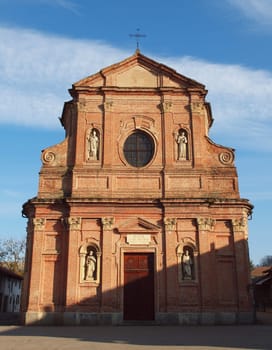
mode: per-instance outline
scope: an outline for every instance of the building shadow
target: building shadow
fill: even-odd
[[[42,347],[43,342],[50,346],[56,346],[56,340],[65,342],[65,344],[75,342],[75,350],[78,342],[85,342],[97,349],[104,348],[105,344],[117,345],[121,348],[127,349],[131,345],[145,348],[147,346],[156,346],[160,348],[167,347],[175,347],[179,346],[183,349],[209,348],[222,349],[260,349],[264,350],[271,349],[272,345],[271,334],[272,326],[267,326],[246,325],[242,326],[188,326],[184,327],[178,326],[122,326],[108,327],[104,326],[82,327],[69,327],[65,326],[61,327],[44,326],[6,327],[2,330],[0,326],[1,344],[6,344],[7,339],[11,344],[16,336],[16,342],[21,336],[23,341],[20,346],[21,349],[28,349],[27,339],[31,339],[31,343]]]
[[[62,273],[60,266],[62,259],[67,259],[67,253],[53,261],[48,257],[51,269],[46,271],[52,275],[51,284],[51,304],[40,305],[39,319],[28,322],[28,326],[19,326],[15,328],[3,328],[1,335],[6,336],[47,337],[71,339],[75,339],[92,343],[111,343],[162,346],[199,346],[244,349],[267,349],[272,348],[272,340],[270,336],[272,325],[267,323],[263,325],[256,325],[250,282],[249,272],[241,270],[237,260],[242,259],[243,270],[248,268],[244,263],[248,260],[247,256],[237,256],[238,252],[247,252],[245,239],[235,242],[231,238],[228,244],[217,248],[211,243],[209,253],[196,255],[193,267],[192,279],[185,278],[180,264],[175,264],[167,269],[157,269],[152,262],[154,255],[147,262],[146,268],[142,265],[138,275],[133,274],[127,279],[119,287],[102,292],[101,284],[93,281],[81,281],[80,285],[83,289],[85,295],[89,293],[89,297],[80,298],[78,302],[67,305],[65,300],[67,275]],[[143,305],[144,311],[148,306],[147,299],[153,304],[149,311],[149,317],[141,316],[142,310],[138,310]],[[148,299],[146,295],[145,286],[149,290],[153,288],[152,292],[155,297]],[[130,310],[136,309],[136,314],[126,317],[125,309]],[[212,269],[212,278],[207,278],[206,272]],[[154,282],[150,288],[150,277]],[[151,266],[151,276],[149,271]],[[172,287],[168,288],[169,283]]]

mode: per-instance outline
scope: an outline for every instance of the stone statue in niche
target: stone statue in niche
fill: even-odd
[[[98,160],[99,158],[99,137],[98,137],[96,129],[92,129],[88,138],[87,137],[88,143],[88,159],[94,160]]]
[[[182,257],[182,267],[183,279],[186,280],[192,280],[193,278],[193,261],[190,251],[186,246],[183,254]]]
[[[97,262],[94,251],[90,249],[86,256],[85,261],[85,280],[92,280],[90,281],[96,280],[96,274]]]
[[[177,134],[176,136],[176,140],[178,147],[178,155],[177,159],[180,160],[186,160],[187,158],[187,146],[188,140],[185,131],[181,129]]]

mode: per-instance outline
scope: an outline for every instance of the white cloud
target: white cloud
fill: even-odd
[[[50,36],[33,31],[6,28],[0,27],[0,70],[1,78],[0,85],[2,100],[0,107],[0,123],[11,123],[59,128],[58,118],[62,112],[63,102],[70,99],[67,91],[73,82],[96,72],[102,68],[128,57],[132,53],[116,49],[102,42],[75,40],[59,37]],[[211,102],[215,121],[211,130],[215,140],[232,147],[261,148],[272,151],[272,141],[271,137],[272,125],[270,118],[272,107],[272,74],[266,71],[254,70],[237,65],[226,65],[206,62],[199,59],[188,57],[162,59],[157,57],[155,59],[175,69],[179,72],[205,84],[209,91],[207,100]]]
[[[75,14],[80,14],[79,9],[79,4],[71,0],[35,0],[36,4],[38,2],[43,3],[46,5],[54,6],[58,6],[64,8],[64,9],[72,12]]]
[[[33,6],[39,6],[41,5],[55,7],[60,7],[64,9],[72,12],[75,14],[79,15],[80,13],[80,4],[77,2],[73,0],[0,0],[3,2],[5,1],[9,3],[12,1],[14,2],[16,7],[16,2],[21,4],[23,3],[27,5],[28,4],[32,5]]]
[[[261,26],[266,25],[267,25],[271,26],[272,16],[272,1],[270,0],[227,0],[231,5],[239,9],[245,16],[258,22]]]
[[[103,67],[125,58],[128,54],[100,42],[73,40],[41,34],[34,31],[4,28],[0,28],[0,68],[1,79],[0,86],[3,103],[0,106],[0,123],[10,123],[36,125],[52,127],[59,126],[58,118],[61,113],[64,101],[70,99],[67,89],[71,87],[72,83],[99,70]]]
[[[272,152],[272,143],[271,139],[272,125],[271,113],[272,107],[272,73],[262,70],[254,70],[237,65],[216,64],[194,59],[189,57],[178,59],[166,60],[166,63],[178,70],[179,72],[205,84],[209,91],[207,99],[211,104],[215,121],[211,131],[215,137],[233,147],[242,146],[251,149],[264,149]]]

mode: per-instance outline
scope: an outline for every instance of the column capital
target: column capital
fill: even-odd
[[[247,224],[247,219],[245,217],[241,217],[241,218],[231,220],[234,233],[236,233],[240,232],[245,233],[246,239],[248,235]]]
[[[161,110],[161,111],[166,112],[171,112],[172,108],[172,101],[165,101],[163,102],[159,105]]]
[[[33,224],[35,228],[35,230],[41,231],[45,229],[46,219],[44,218],[33,218]]]
[[[114,222],[114,217],[103,217],[102,216],[101,221],[103,228],[103,230],[112,230],[112,229]]]
[[[113,105],[113,101],[108,99],[104,102],[104,110],[106,111],[110,111]]]
[[[81,228],[81,217],[67,217],[65,221],[67,225],[70,229],[71,230],[80,230]]]
[[[214,228],[216,221],[215,219],[209,218],[197,218],[197,222],[199,230],[204,231],[212,231]]]
[[[175,228],[177,221],[177,219],[175,218],[165,217],[164,220],[165,230],[168,231],[173,231]]]
[[[190,108],[192,113],[197,113],[201,114],[202,113],[204,109],[204,105],[203,102],[199,101],[194,101],[190,103]]]

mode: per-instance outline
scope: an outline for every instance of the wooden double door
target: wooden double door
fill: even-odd
[[[154,253],[124,253],[124,320],[154,320]]]

